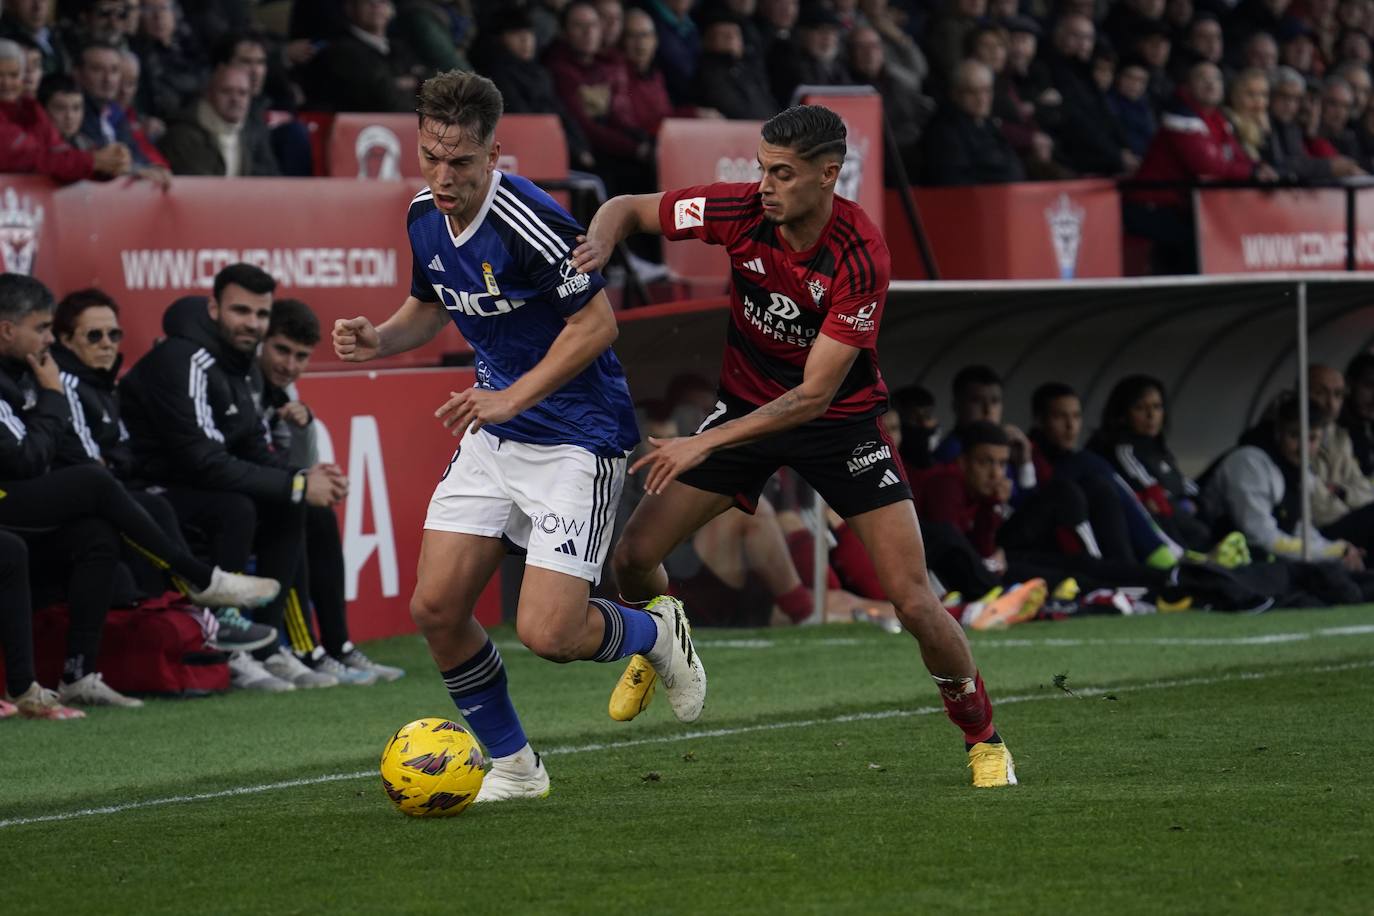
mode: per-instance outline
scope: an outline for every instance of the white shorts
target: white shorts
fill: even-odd
[[[501,439],[485,431],[467,432],[431,499],[424,529],[505,538],[527,552],[525,563],[565,573],[597,584],[609,547],[613,525],[626,473],[626,458],[602,458],[574,445],[535,445]]]

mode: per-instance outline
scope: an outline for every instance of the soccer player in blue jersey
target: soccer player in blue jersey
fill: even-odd
[[[662,595],[641,611],[589,596],[605,559],[625,473],[626,455],[639,438],[622,368],[610,348],[618,330],[599,272],[580,273],[567,259],[583,230],[558,204],[529,181],[494,169],[501,148],[495,136],[503,100],[492,82],[474,73],[451,71],[427,80],[419,94],[419,162],[427,187],[412,200],[407,219],[414,261],[411,294],[392,317],[376,327],[364,317],[336,321],[332,339],[339,358],[354,363],[392,355],[426,344],[451,320],[475,350],[476,386],[453,395],[435,414],[461,440],[432,497],[426,520],[411,611],[457,707],[494,759],[476,801],[544,796],[550,784],[540,757],[531,748],[510,700],[501,656],[473,615],[474,603],[497,569],[509,542],[526,551],[526,568],[517,613],[517,635],[533,652],[552,661],[613,661],[642,652],[649,658],[680,721],[694,721],[704,704],[706,682],[680,602]]]

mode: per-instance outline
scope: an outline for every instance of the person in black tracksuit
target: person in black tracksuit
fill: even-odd
[[[0,526],[24,536],[39,569],[63,580],[70,611],[67,654],[60,693],[64,701],[102,705],[139,706],[141,702],[122,696],[105,684],[95,667],[104,620],[110,605],[121,534],[168,572],[195,598],[206,604],[261,602],[277,593],[278,583],[224,574],[178,548],[103,466],[91,463],[53,470],[60,448],[73,431],[70,408],[57,366],[50,356],[53,299],[43,284],[23,275],[0,274]]]
[[[66,295],[54,312],[53,329],[56,340],[50,351],[61,372],[61,379],[71,412],[73,433],[59,444],[58,467],[95,462],[103,465],[123,484],[131,497],[148,513],[179,550],[191,554],[173,507],[161,493],[153,491],[138,472],[127,429],[122,419],[116,381],[122,360],[118,304],[103,291],[91,288]],[[257,648],[276,640],[274,629],[251,623],[232,607],[215,610],[219,624],[210,646],[227,651]],[[163,571],[137,551],[125,546],[122,560],[133,574],[137,598],[157,596],[168,588]],[[214,508],[218,514],[229,517],[235,508],[227,499]]]
[[[1111,391],[1103,410],[1101,425],[1088,442],[1087,448],[1105,458],[1131,487],[1156,522],[1172,539],[1193,550],[1205,552],[1212,547],[1212,534],[1209,526],[1199,519],[1197,511],[1198,486],[1180,470],[1177,460],[1167,446],[1164,430],[1167,416],[1167,399],[1162,381],[1146,375],[1133,375],[1122,379]]]
[[[122,402],[136,462],[149,481],[163,486],[182,523],[208,533],[213,560],[224,568],[244,568],[255,554],[259,573],[290,583],[303,549],[306,506],[330,506],[346,494],[346,480],[335,466],[296,467],[270,448],[249,382],[254,355],[268,324],[275,281],[263,271],[248,264],[234,264],[217,274],[212,297],[184,297],[171,304],[163,318],[165,337],[129,371],[121,383]],[[231,662],[236,684],[282,690],[281,676],[270,675],[237,656]],[[255,615],[257,621],[281,630],[290,589]],[[273,645],[256,651],[255,658],[270,663],[280,654]],[[217,510],[227,497],[237,504],[231,516]],[[237,522],[247,519],[253,523],[246,530]]]

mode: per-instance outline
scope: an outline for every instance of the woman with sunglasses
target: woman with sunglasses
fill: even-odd
[[[117,304],[107,293],[91,287],[68,294],[54,310],[53,331],[55,340],[50,352],[62,373],[63,386],[70,405],[76,435],[66,439],[59,453],[59,463],[65,465],[97,461],[104,464],[182,552],[190,553],[173,508],[164,497],[147,489],[146,482],[139,479],[129,441],[129,435],[121,418],[117,381],[122,359],[120,347],[123,337]],[[275,635],[274,629],[247,620],[235,608],[215,610],[220,625],[211,644],[225,651],[250,650],[271,642]],[[132,549],[125,551],[125,562],[134,573],[138,588],[150,597],[166,590],[164,572]]]

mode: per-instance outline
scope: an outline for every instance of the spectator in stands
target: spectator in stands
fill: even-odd
[[[1245,41],[1242,60],[1243,67],[1249,69],[1257,69],[1272,77],[1279,65],[1279,49],[1273,34],[1261,30],[1250,35]]]
[[[1017,16],[1007,22],[1008,38],[1007,66],[1003,76],[1017,107],[1017,117],[1013,119],[1003,116],[1004,124],[1014,121],[1024,127],[1032,126],[1050,135],[1055,134],[1062,115],[1062,97],[1052,84],[1048,68],[1037,56],[1041,32],[1039,25],[1032,19]]]
[[[852,84],[854,80],[847,67],[842,52],[840,20],[828,8],[817,6],[803,12],[798,22],[793,53],[780,61],[782,65],[775,68],[770,77],[774,92],[780,107],[791,106],[794,92],[798,86],[811,85],[827,86]]]
[[[465,0],[399,0],[396,5],[396,16],[388,32],[413,51],[418,62],[427,74],[451,70],[472,70],[465,52],[476,35],[476,25],[470,3]]]
[[[1306,443],[1302,440],[1299,402],[1290,396],[1280,403],[1268,436],[1256,444],[1239,446],[1221,459],[1206,480],[1201,497],[1204,515],[1212,521],[1215,529],[1233,527],[1244,533],[1253,553],[1297,560],[1303,559],[1302,544],[1303,538],[1300,464],[1303,447],[1315,454],[1328,419],[1320,405],[1311,405],[1309,415],[1311,425]],[[1319,531],[1315,525],[1306,533],[1312,560],[1338,562],[1357,573],[1365,568],[1361,549],[1347,539],[1353,533],[1367,535],[1360,513],[1353,513]],[[1310,482],[1313,490],[1321,484],[1313,477]]]
[[[132,174],[150,180],[164,187],[169,184],[170,175],[167,170],[153,164],[140,149],[119,100],[123,69],[122,49],[110,44],[89,44],[80,53],[76,76],[85,96],[85,110],[81,131],[96,149],[117,143],[128,149],[133,163]]]
[[[294,98],[281,99],[275,93],[282,92],[290,94],[293,85],[273,90],[272,49],[263,36],[247,32],[228,32],[221,35],[211,51],[210,63],[212,71],[226,65],[242,67],[249,73],[251,100],[244,128],[245,132],[267,132],[280,174],[306,178],[314,173],[309,130],[304,123],[293,118],[268,128],[268,113],[278,106],[294,108]]]
[[[1350,86],[1354,97],[1350,118],[1352,128],[1362,121],[1367,110],[1374,87],[1369,68],[1369,61],[1354,60],[1346,59],[1331,71],[1333,75],[1342,79]]]
[[[1355,96],[1350,84],[1340,77],[1335,75],[1325,78],[1322,86],[1321,111],[1318,136],[1326,141],[1339,154],[1360,163],[1362,152],[1354,130],[1350,126],[1350,119],[1355,103]]]
[[[893,11],[889,0],[860,0],[859,5],[860,14],[857,25],[867,25],[878,33],[882,40],[886,65],[891,69],[903,71],[907,77],[919,86],[924,87],[930,75],[930,64],[924,52]]]
[[[48,115],[61,140],[78,149],[89,151],[95,148],[94,143],[80,132],[85,112],[85,101],[79,85],[68,75],[59,73],[45,77],[40,86],[38,99]],[[112,144],[108,147],[112,150],[120,149],[119,144]],[[122,155],[132,164],[126,148]]]
[[[598,55],[601,44],[600,18],[590,0],[572,0],[562,10],[562,33],[544,59],[564,106],[589,140],[596,163],[595,171],[603,178],[612,194],[646,192],[654,188],[654,145],[652,137],[634,125],[627,88],[627,76],[623,67]]]
[[[1008,77],[1009,34],[1002,26],[985,24],[977,27],[968,36],[968,56],[986,65],[994,73],[994,93],[992,113],[1002,133],[1020,158],[1029,179],[1036,180],[1049,180],[1067,177],[1067,172],[1053,160],[1054,140],[1039,128],[1035,115],[1036,105],[1023,103],[1012,79]]]
[[[124,0],[80,0],[75,5],[77,10],[70,26],[66,31],[68,47],[83,48],[93,43],[112,46],[120,50],[127,48],[129,35],[125,30],[128,5]]]
[[[142,701],[123,696],[105,684],[96,664],[105,617],[110,607],[121,534],[161,562],[199,604],[218,606],[251,605],[268,600],[278,592],[278,582],[228,573],[208,566],[173,544],[101,464],[91,463],[53,469],[64,441],[75,435],[69,401],[60,372],[47,350],[52,344],[53,300],[48,290],[30,277],[6,273],[0,276],[0,471],[5,497],[0,500],[0,526],[24,535],[38,570],[63,583],[70,614],[66,660],[59,694],[63,703],[139,707]]]
[[[330,507],[310,505],[305,510],[305,556],[294,584],[298,600],[288,612],[292,648],[314,671],[335,677],[340,683],[366,685],[381,679],[391,681],[403,676],[403,669],[375,663],[351,642],[346,615],[343,547],[336,515]],[[319,463],[317,425],[309,407],[301,401],[296,385],[321,337],[318,319],[306,304],[293,298],[274,301],[270,322],[250,380],[274,448],[291,466],[310,467]],[[322,638],[317,644],[310,630],[306,602],[313,605]]]
[[[23,539],[8,531],[0,531],[0,647],[3,651],[5,678],[5,699],[0,699],[0,720],[16,715],[30,719],[63,720],[85,718],[84,712],[63,705],[56,691],[43,687],[38,683],[34,660],[35,650],[32,625],[33,603],[29,585],[29,552]]]
[[[1296,20],[1291,20],[1279,31],[1280,45],[1280,62],[1308,77],[1319,76],[1317,50],[1315,35],[1309,26]]]
[[[7,39],[0,39],[0,173],[36,173],[46,175],[59,182],[68,183],[92,177],[109,178],[128,173],[132,164],[127,148],[116,144],[91,152],[79,149],[66,142],[39,101],[21,96],[22,78],[25,56],[19,45]],[[78,95],[76,105],[77,121],[81,110]]]
[[[747,56],[744,25],[748,21],[726,11],[708,16],[701,25],[703,54],[698,68],[697,103],[720,111],[725,118],[748,120],[766,120],[777,112],[778,108],[759,58]]]
[[[569,0],[534,0],[529,5],[528,9],[533,25],[538,53],[541,55],[549,49],[561,31],[561,16]]]
[[[934,19],[927,30],[925,46],[930,60],[932,81],[937,93],[951,89],[955,69],[964,58],[967,38],[985,16],[987,9],[987,0],[945,0],[944,7]]]
[[[1100,42],[1094,48],[1091,66],[1091,70],[1093,81],[1102,93],[1108,93],[1114,84],[1118,60],[1118,56],[1113,49]]]
[[[920,146],[924,129],[935,108],[934,101],[921,93],[920,86],[905,70],[891,67],[887,62],[884,42],[876,30],[866,25],[860,25],[849,34],[849,66],[855,78],[875,88],[882,98],[884,112],[890,125],[908,180],[918,174]],[[885,179],[889,185],[894,185],[896,176],[890,161],[885,159]]]
[[[175,174],[232,177],[258,177],[279,175],[279,171],[265,125],[250,116],[252,76],[247,68],[229,64],[216,68],[202,98],[170,124],[160,146]]]
[[[1105,96],[1093,79],[1091,62],[1095,43],[1095,30],[1091,19],[1081,15],[1067,15],[1059,20],[1054,33],[1054,47],[1047,60],[1052,82],[1063,98],[1062,117],[1056,136],[1061,161],[1079,173],[1115,176],[1134,172],[1140,161],[1127,147],[1124,135],[1112,115]]]
[[[1227,18],[1227,26],[1225,30],[1225,43],[1232,48],[1242,47],[1255,35],[1261,34],[1276,35],[1290,20],[1287,15],[1291,0],[1242,0]]]
[[[53,0],[4,0],[3,14],[0,18],[0,37],[29,44],[40,49],[43,62],[42,71],[43,75],[65,73],[70,67],[70,54],[62,38],[53,26]]]
[[[154,520],[164,535],[183,553],[190,553],[172,505],[140,477],[122,418],[116,380],[121,366],[119,308],[112,298],[98,289],[83,289],[67,295],[54,311],[52,357],[61,371],[75,436],[67,436],[59,448],[58,461],[63,464],[99,463],[124,485],[130,497]],[[219,625],[212,647],[227,651],[256,648],[273,641],[277,635],[273,629],[251,623],[232,607],[215,610]],[[142,597],[155,597],[167,590],[163,573],[142,554],[126,545],[123,550],[125,564],[131,569]]]
[[[192,0],[182,12],[190,31],[207,48],[213,46],[227,33],[247,31],[253,27],[252,0]],[[150,0],[143,0],[145,10]]]
[[[658,34],[652,17],[640,9],[632,9],[626,14],[622,28],[623,37],[618,52],[622,60],[626,78],[627,112],[632,126],[641,133],[656,138],[664,119],[671,116],[687,117],[692,116],[719,117],[719,113],[712,110],[673,105],[663,73],[656,62]]]
[[[1358,63],[1367,67],[1374,59],[1374,45],[1372,45],[1370,36],[1360,32],[1346,31],[1341,34],[1337,42],[1333,59],[1348,63]]]
[[[1170,538],[1190,549],[1205,552],[1212,547],[1211,528],[1197,518],[1198,486],[1181,469],[1169,447],[1165,435],[1168,413],[1164,383],[1145,374],[1125,377],[1113,387],[1104,406],[1100,426],[1089,440],[1087,448],[1106,459],[1135,492],[1141,503]]]
[[[1176,85],[1170,73],[1170,62],[1173,45],[1171,34],[1168,27],[1158,25],[1144,27],[1133,43],[1134,54],[1145,64],[1149,75],[1149,99],[1156,112],[1168,103],[1175,91]]]
[[[412,112],[415,107],[415,92],[425,72],[411,49],[402,40],[388,38],[388,26],[395,12],[391,0],[346,0],[344,7],[347,23],[345,30],[331,38],[306,70],[306,94],[310,104],[319,109],[346,112]]]
[[[1269,162],[1271,158],[1265,155],[1272,131],[1269,119],[1269,82],[1263,71],[1253,67],[1242,71],[1232,79],[1229,90],[1228,105],[1223,111],[1232,126],[1237,139],[1249,158]]]
[[[624,33],[626,9],[622,0],[593,0],[602,23],[602,52],[612,56],[621,53],[621,46]]]
[[[166,169],[168,164],[150,137],[155,136],[160,138],[165,131],[165,125],[160,119],[143,116],[135,106],[135,97],[139,84],[141,65],[138,56],[131,51],[122,51],[121,56],[121,75],[120,88],[116,100],[129,124],[130,134],[138,151],[153,165]]]
[[[1165,0],[1121,0],[1110,5],[1102,24],[1102,31],[1115,48],[1122,49],[1128,48],[1143,28],[1163,25],[1165,9]]]
[[[332,506],[346,495],[347,480],[335,465],[321,463],[306,467],[292,465],[286,456],[275,454],[264,440],[255,398],[248,381],[257,349],[269,324],[275,280],[259,268],[235,263],[217,273],[211,297],[184,297],[168,308],[162,324],[168,336],[140,360],[122,381],[123,405],[136,459],[149,480],[164,487],[183,524],[206,531],[216,563],[240,569],[255,552],[259,570],[287,584],[294,580],[304,547],[306,506]],[[270,645],[250,654],[235,652],[230,661],[232,683],[239,687],[275,691],[337,683],[335,678],[313,672],[289,652]],[[281,631],[292,589],[286,588],[256,615],[257,620]],[[230,514],[222,511],[226,502],[236,507]]]
[[[1013,182],[1025,180],[1025,171],[1015,151],[991,116],[993,97],[993,74],[986,65],[971,59],[960,63],[954,74],[953,105],[942,110],[930,124],[925,140],[924,183],[943,186]]]
[[[1113,87],[1107,94],[1108,103],[1115,118],[1120,125],[1129,149],[1137,156],[1143,157],[1157,128],[1157,122],[1148,96],[1149,84],[1149,70],[1140,59],[1127,59],[1117,73]]]
[[[493,81],[502,94],[505,112],[516,114],[527,113],[557,114],[563,127],[572,168],[592,171],[596,164],[589,142],[578,121],[572,117],[555,90],[549,71],[536,58],[536,41],[531,18],[524,11],[514,10],[497,18],[483,31],[483,35],[496,40],[488,45],[488,56],[480,65],[481,72]]]
[[[1194,66],[1202,62],[1210,63],[1220,68],[1223,64],[1225,53],[1225,45],[1222,26],[1216,15],[1209,12],[1199,12],[1188,27],[1183,47],[1173,57],[1171,63],[1174,79],[1178,84],[1186,83]]]
[[[696,24],[691,15],[694,0],[657,0],[644,8],[652,17],[658,33],[657,59],[664,76],[671,100],[678,106],[692,103],[698,62],[701,54],[700,36]]]
[[[1363,171],[1353,159],[1341,156],[1317,157],[1309,152],[1299,114],[1306,92],[1306,82],[1302,76],[1290,68],[1280,66],[1270,95],[1269,118],[1270,131],[1262,153],[1264,159],[1283,179],[1293,181],[1326,180],[1362,174]]]
[[[1189,183],[1223,180],[1275,181],[1277,174],[1271,166],[1248,156],[1220,108],[1223,90],[1222,75],[1217,65],[1204,61],[1195,64],[1172,104],[1162,115],[1160,128],[1151,143],[1137,177],[1143,181]],[[1127,231],[1153,241],[1156,265],[1164,272],[1195,272],[1196,258],[1190,198],[1185,189],[1133,191],[1122,208]]]
[[[1312,512],[1314,522],[1320,527],[1333,523],[1349,513],[1374,503],[1374,482],[1363,472],[1355,455],[1350,432],[1335,419],[1343,415],[1347,393],[1346,379],[1337,369],[1321,364],[1309,366],[1309,390],[1312,401],[1321,407],[1328,421],[1320,428],[1320,441],[1312,461],[1312,470],[1321,485],[1312,492]]]
[[[24,54],[24,62],[23,75],[21,81],[21,95],[27,98],[36,99],[43,75],[43,63],[41,50],[35,46],[21,41],[17,41]]]
[[[137,88],[136,103],[138,110],[147,116],[167,122],[176,117],[199,96],[205,85],[206,71],[204,59],[189,48],[178,33],[177,12],[174,0],[143,0],[141,28],[131,43],[131,50],[137,54],[142,67],[142,77]]]
[[[1352,358],[1346,367],[1345,378],[1347,395],[1337,421],[1349,435],[1353,451],[1362,473],[1374,480],[1374,354],[1362,351]]]

